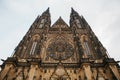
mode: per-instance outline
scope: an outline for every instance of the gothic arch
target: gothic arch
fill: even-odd
[[[80,39],[82,44],[82,46],[84,50],[84,57],[91,58],[92,56],[91,57],[92,54],[90,45],[90,41],[87,35],[83,34],[85,35],[82,35]]]
[[[49,39],[48,40],[46,43],[47,44],[52,44],[50,43],[54,42],[58,40],[65,41],[72,45],[73,47],[74,45],[71,38],[64,36],[59,35],[55,35],[55,36]],[[46,47],[48,47],[47,45]]]
[[[81,39],[80,37],[81,42],[87,41],[88,43],[89,39],[88,36],[84,34],[85,35],[81,35]]]
[[[46,51],[46,55],[48,55],[52,58],[56,60],[61,60],[59,59],[64,60],[68,58],[68,57],[72,57],[71,56],[74,52],[73,47],[69,42],[68,43],[66,39],[65,41],[65,38],[61,36],[58,36],[50,42],[47,47]]]
[[[34,34],[32,37],[32,41],[40,40],[38,39],[40,38],[39,34]]]

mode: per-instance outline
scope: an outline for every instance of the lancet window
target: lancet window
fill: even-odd
[[[79,19],[76,19],[76,23],[79,28],[82,28],[80,23]]]
[[[33,43],[30,51],[30,55],[33,55],[34,54],[37,43],[36,41],[34,42]]]
[[[44,24],[45,20],[46,19],[42,19],[40,24],[39,27],[40,28],[42,28]]]
[[[86,55],[90,55],[90,49],[88,45],[88,42],[86,41],[84,41],[83,45],[84,43],[84,46]]]

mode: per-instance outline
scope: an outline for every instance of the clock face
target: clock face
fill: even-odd
[[[58,42],[54,42],[49,45],[47,49],[47,55],[52,58],[56,60],[64,60],[71,57],[73,55],[74,51],[72,45],[66,42],[62,41],[56,41]]]

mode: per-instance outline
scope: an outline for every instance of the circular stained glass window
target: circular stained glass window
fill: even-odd
[[[74,52],[72,45],[66,42],[62,41],[58,41],[54,42],[50,44],[49,45],[47,49],[47,52],[48,56],[56,60],[64,60],[72,56]]]

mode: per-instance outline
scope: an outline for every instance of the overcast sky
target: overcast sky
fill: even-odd
[[[71,9],[72,6],[79,14],[84,16],[86,20],[101,42],[107,50],[110,56],[111,57],[116,59],[114,60],[120,60],[120,0],[0,0],[0,59],[6,59],[6,58],[11,56],[14,51],[15,48],[28,30],[30,26],[38,15],[41,15],[49,6],[50,8],[50,9],[52,24],[56,21],[59,17],[60,16],[64,19],[67,24],[69,24],[69,20]],[[2,63],[0,60],[0,64]]]

